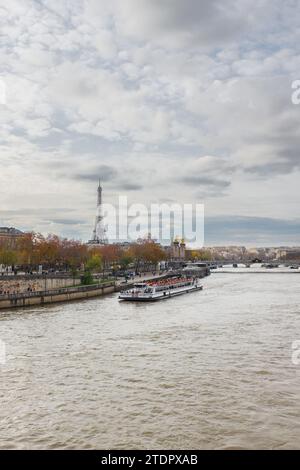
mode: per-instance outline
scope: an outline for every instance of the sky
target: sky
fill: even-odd
[[[146,204],[157,203],[201,203],[205,205],[205,244],[286,245],[300,245],[299,183],[300,169],[300,135],[299,128],[300,106],[292,103],[292,83],[300,78],[300,0],[116,0],[10,0],[0,1],[0,225],[61,235],[86,240],[91,237],[95,212],[97,181],[101,177],[104,201],[114,204],[119,194],[127,196],[130,202]]]

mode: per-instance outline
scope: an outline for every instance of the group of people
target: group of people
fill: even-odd
[[[159,280],[147,281],[147,284],[150,286],[157,286],[155,287],[161,286],[165,286],[167,287],[175,285],[181,282],[187,282],[193,280],[188,278],[175,277],[173,278],[168,278]]]

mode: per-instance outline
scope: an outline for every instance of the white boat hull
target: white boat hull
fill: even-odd
[[[188,286],[170,289],[167,289],[164,291],[152,293],[144,293],[126,292],[120,293],[119,298],[120,300],[131,301],[138,301],[140,302],[164,300],[168,299],[172,297],[201,290],[203,289],[203,285],[191,285],[193,286]]]

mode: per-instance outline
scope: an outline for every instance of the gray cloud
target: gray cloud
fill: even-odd
[[[118,28],[123,32],[134,37],[159,43],[171,47],[176,47],[188,44],[190,47],[221,46],[226,42],[238,37],[244,31],[251,27],[242,7],[248,4],[243,0],[239,2],[228,0],[221,2],[217,0],[163,0],[154,0],[150,2],[146,0],[130,0],[126,3],[121,0],[116,2],[118,9],[115,17]]]
[[[220,244],[224,243],[233,244],[246,244],[254,246],[260,246],[273,244],[277,246],[292,245],[300,245],[300,220],[293,220],[277,219],[257,217],[229,216],[225,217],[207,217],[205,221],[205,240],[206,244]]]
[[[230,181],[214,179],[214,178],[205,177],[197,176],[185,176],[178,180],[189,185],[196,186],[206,186],[213,187],[217,189],[222,188],[226,188],[230,186]]]
[[[66,225],[75,225],[84,224],[85,222],[84,220],[80,219],[68,219],[64,218],[58,219],[59,218],[54,218],[48,221],[55,224]]]
[[[76,172],[72,174],[72,169],[71,172],[71,176],[75,179],[83,181],[98,182],[100,178],[102,182],[103,181],[109,181],[116,177],[118,173],[118,171],[113,167],[106,165],[101,165],[95,167],[91,169],[90,168],[88,173],[83,170],[80,174]]]
[[[115,186],[118,191],[136,191],[141,190],[143,189],[143,185],[136,183],[132,183],[128,182],[126,183],[121,183],[116,186]]]
[[[48,208],[32,208],[24,207],[22,208],[10,210],[0,210],[0,218],[3,217],[7,218],[11,217],[22,216],[26,215],[29,216],[33,216],[41,214],[41,211],[44,211],[44,214],[50,216],[51,214],[53,215],[59,213],[64,213],[67,211],[69,212],[75,210],[71,208],[62,207]]]

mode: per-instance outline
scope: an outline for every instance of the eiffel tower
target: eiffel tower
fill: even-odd
[[[106,228],[104,227],[103,220],[104,219],[102,211],[102,188],[100,178],[97,190],[97,211],[95,220],[95,224],[91,240],[87,243],[93,245],[104,245],[108,243],[108,241],[106,233]]]

